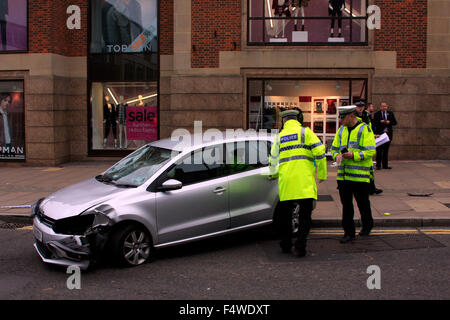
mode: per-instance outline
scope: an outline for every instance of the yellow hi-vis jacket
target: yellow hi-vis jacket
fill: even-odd
[[[343,149],[346,149],[353,152],[353,159],[348,159],[342,158],[341,164],[338,167],[337,180],[346,180],[360,182],[365,182],[369,183],[373,169],[373,164],[372,159],[376,149],[374,136],[368,125],[360,122],[355,129],[352,130],[349,138],[349,132],[347,126],[341,126],[336,135],[332,144],[331,151],[333,160],[336,160],[337,155],[339,155]]]
[[[317,165],[317,175],[320,180],[326,180],[327,174],[325,147],[319,139],[310,128],[304,127],[296,120],[288,120],[284,125],[282,130],[273,143],[269,160],[270,166],[270,172],[273,176],[278,175],[278,184],[280,201],[312,198],[317,200],[317,187],[315,179],[315,162]]]

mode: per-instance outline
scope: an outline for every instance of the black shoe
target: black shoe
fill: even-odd
[[[296,24],[294,27],[295,32],[296,31],[298,31],[298,28]]]
[[[304,25],[302,25],[302,27],[301,31],[304,31]]]
[[[383,190],[381,189],[375,189],[374,192],[375,194],[379,194],[383,192]]]
[[[355,236],[344,236],[340,241],[340,243],[344,244],[345,243],[351,242],[351,241],[356,239]]]
[[[338,35],[339,39],[340,38],[342,37],[340,32]]]
[[[393,168],[391,167],[387,166],[389,167],[385,167],[382,169],[389,169],[389,170]]]
[[[381,170],[381,167],[376,167],[376,170]]]
[[[359,236],[368,236],[370,234],[371,230],[367,230],[361,229],[360,233],[359,231]]]
[[[294,252],[295,256],[300,257],[304,257],[306,254],[306,249],[302,248],[302,249],[295,248]]]

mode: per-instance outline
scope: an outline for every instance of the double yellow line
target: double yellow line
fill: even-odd
[[[424,228],[426,229],[378,229],[372,230],[371,235],[383,235],[412,234],[412,235],[421,233],[426,234],[437,234],[450,235],[450,228],[432,229]],[[345,233],[341,230],[319,229],[311,230],[311,235],[342,235]]]
[[[423,229],[378,229],[372,230],[371,235],[381,235],[412,234],[421,234],[419,233],[434,235],[450,235],[450,228],[446,228],[434,229],[425,228]],[[345,233],[341,230],[325,229],[312,229],[310,233],[312,235],[342,235]],[[27,226],[15,229],[20,231],[27,230],[31,230],[34,228],[31,226]]]

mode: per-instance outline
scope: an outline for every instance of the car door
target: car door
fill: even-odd
[[[271,145],[269,141],[256,140],[229,144],[226,149],[226,159],[225,172],[228,178],[230,206],[231,228],[243,226],[269,220],[273,218],[273,210],[278,198],[278,189],[277,180],[270,180],[269,177],[268,159]],[[230,159],[234,160],[230,164]]]
[[[159,244],[183,240],[221,231],[230,227],[230,221],[228,199],[228,180],[223,174],[223,145],[222,145],[197,150],[189,155],[167,170],[161,182],[171,179],[180,180],[183,184],[181,189],[156,193],[156,206]],[[218,154],[222,160],[215,164],[210,154]]]

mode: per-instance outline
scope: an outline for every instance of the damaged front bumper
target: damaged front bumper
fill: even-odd
[[[69,235],[56,233],[50,225],[46,221],[42,221],[35,215],[33,222],[33,231],[35,239],[34,247],[41,258],[43,262],[63,266],[76,266],[85,271],[93,263],[94,263],[99,252],[106,242],[106,234],[98,231],[89,233],[85,235]]]

